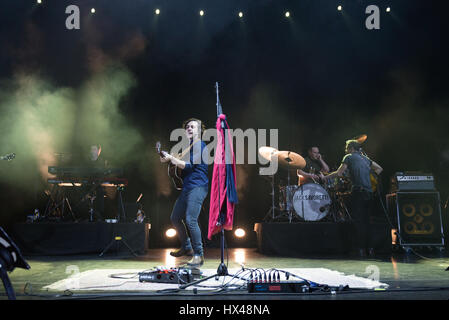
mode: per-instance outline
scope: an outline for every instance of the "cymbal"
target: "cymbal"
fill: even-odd
[[[291,169],[302,169],[305,167],[306,163],[304,158],[298,154],[294,152],[288,151],[279,151],[275,154],[278,156],[278,160],[281,165],[285,167],[289,167]]]
[[[278,151],[278,150],[272,147],[264,146],[259,148],[259,154],[265,159],[269,161],[273,160],[272,159],[272,156],[276,154]]]

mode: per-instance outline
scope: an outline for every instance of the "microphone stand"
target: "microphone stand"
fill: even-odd
[[[220,255],[221,261],[219,265],[215,274],[195,281],[185,284],[179,286],[180,289],[184,289],[190,286],[193,286],[213,278],[217,281],[219,277],[224,277],[229,276],[235,278],[242,279],[242,277],[235,275],[229,274],[228,269],[224,261],[224,249],[225,243],[224,228],[223,226],[225,222],[226,217],[225,212],[221,211],[220,190],[219,188],[218,193],[218,203],[220,212],[219,215],[219,222],[217,222],[217,225],[220,225]],[[220,176],[218,173],[218,184],[220,187]],[[222,121],[222,128],[224,125]]]
[[[271,177],[271,194],[270,194],[272,197],[272,205],[270,209],[266,215],[264,219],[264,221],[269,221],[270,216],[271,214],[271,220],[274,221],[275,219],[275,212],[277,209],[275,205],[275,193],[274,182],[275,184],[274,177],[274,173]]]
[[[232,275],[228,273],[228,269],[224,261],[224,246],[225,242],[224,231],[224,224],[226,219],[226,215],[223,211],[222,213],[221,209],[220,188],[218,188],[218,195],[219,217],[219,222],[217,222],[217,225],[220,225],[220,255],[221,261],[219,265],[215,274],[198,280],[193,282],[182,285],[178,288],[184,289],[190,286],[196,285],[212,278],[218,279],[220,277],[231,276],[231,277],[240,279],[242,278],[236,275]],[[221,120],[221,127],[223,131],[224,135],[223,139],[225,148],[225,171],[226,169],[226,137],[225,128],[223,120]],[[218,112],[220,104],[218,96],[218,83],[216,83],[217,97],[217,113],[219,116]],[[218,186],[220,186],[220,174],[218,174]]]

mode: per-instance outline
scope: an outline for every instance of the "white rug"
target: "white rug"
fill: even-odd
[[[167,289],[175,289],[179,288],[179,284],[171,284],[147,282],[139,282],[138,272],[150,271],[152,270],[112,269],[95,269],[71,275],[67,278],[44,287],[50,291],[87,291],[91,290],[100,291],[157,291]],[[344,275],[343,273],[323,268],[287,268],[283,270],[306,280],[332,287],[344,286],[348,286],[353,289],[366,289],[387,288],[388,285],[372,279],[351,275]],[[185,290],[211,290],[223,285],[244,285],[246,281],[226,276],[218,279],[212,278],[201,283],[200,286],[189,286]],[[248,279],[250,272],[239,269],[228,269],[229,274],[233,275],[237,274]],[[201,269],[203,278],[216,273],[216,269]],[[280,281],[285,280],[285,273],[281,273]],[[300,280],[291,275],[289,280]]]

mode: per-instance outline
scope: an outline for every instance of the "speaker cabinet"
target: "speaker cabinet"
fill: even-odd
[[[400,245],[431,245],[440,246],[444,245],[444,234],[441,214],[440,197],[439,192],[396,192],[395,199],[398,231],[400,236],[399,241]]]

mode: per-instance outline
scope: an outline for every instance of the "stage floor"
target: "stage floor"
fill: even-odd
[[[184,290],[169,293],[153,291],[127,292],[104,287],[95,290],[72,292],[72,295],[63,295],[63,290],[57,291],[49,290],[45,287],[67,278],[74,274],[94,270],[106,269],[144,271],[160,266],[173,267],[186,262],[187,258],[174,258],[169,255],[170,249],[149,249],[146,254],[137,257],[129,256],[119,256],[113,253],[101,257],[97,255],[45,256],[35,256],[25,257],[31,267],[30,271],[16,268],[9,276],[19,299],[105,299],[204,300],[285,300],[296,299],[311,300],[380,299],[447,300],[449,296],[449,271],[445,271],[449,264],[448,253],[435,250],[421,251],[407,254],[401,251],[393,254],[385,254],[371,258],[363,258],[348,256],[314,256],[298,258],[265,255],[258,253],[256,248],[232,248],[225,251],[225,262],[230,270],[240,268],[242,263],[248,268],[278,269],[323,268],[358,277],[377,280],[388,285],[388,289],[364,290],[348,290],[333,294],[329,292],[322,292],[287,294],[251,294],[246,291],[217,292],[213,289],[202,291],[201,295]],[[200,268],[216,270],[220,262],[220,250],[215,248],[205,248],[205,264]],[[0,292],[5,293],[1,286]],[[4,293],[1,299],[6,299]]]

